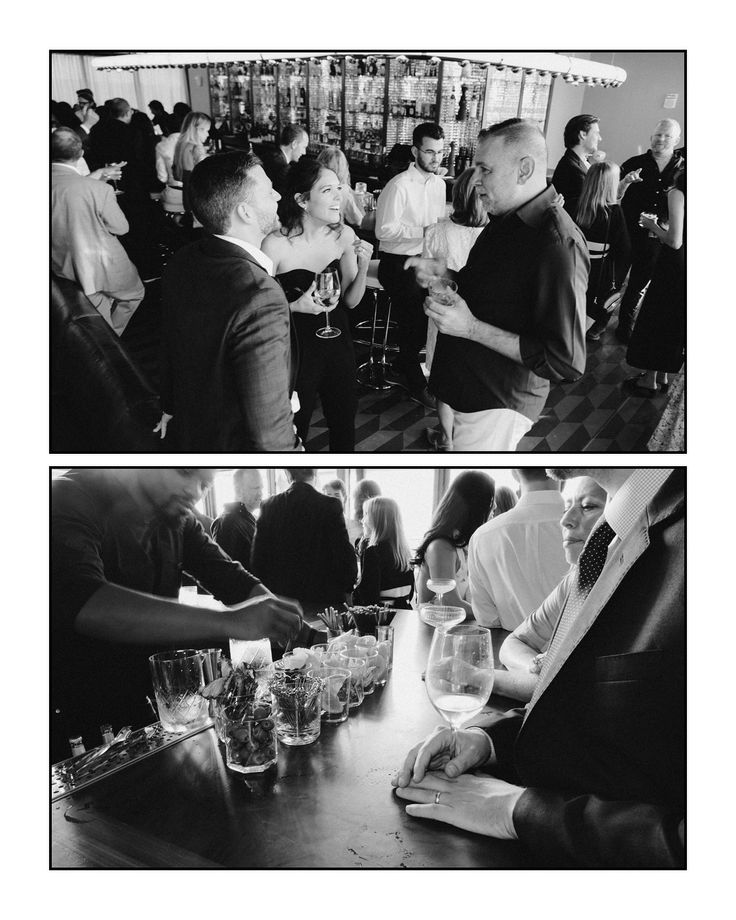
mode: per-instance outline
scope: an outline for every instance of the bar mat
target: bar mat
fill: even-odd
[[[176,734],[165,730],[160,721],[131,733],[119,750],[111,751],[109,755],[103,755],[98,765],[93,762],[87,767],[82,766],[79,771],[74,767],[88,757],[88,753],[59,762],[51,767],[51,803],[76,792],[158,752],[209,728],[211,723],[186,733]]]

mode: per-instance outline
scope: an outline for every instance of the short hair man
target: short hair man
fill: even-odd
[[[565,126],[564,135],[565,152],[556,167],[551,180],[556,191],[563,195],[565,209],[574,219],[591,159],[597,152],[601,137],[598,116],[582,114],[572,117]]]
[[[622,164],[619,195],[630,238],[632,259],[628,283],[621,303],[616,334],[620,341],[628,342],[635,319],[636,308],[643,290],[651,278],[653,267],[662,245],[658,238],[649,235],[647,230],[639,226],[639,216],[643,212],[666,218],[666,201],[667,191],[673,184],[676,173],[684,166],[685,157],[674,151],[680,141],[681,131],[679,123],[674,119],[664,119],[658,122],[650,139],[650,148],[643,154],[631,157]]]
[[[178,251],[167,267],[163,279],[163,344],[162,395],[163,422],[173,415],[179,449],[209,451],[293,451],[301,447],[295,435],[290,400],[290,313],[284,292],[272,275],[272,262],[260,249],[263,238],[278,226],[277,195],[257,158],[245,152],[235,151],[206,158],[196,165],[189,180],[189,195],[194,214],[203,225],[206,236]]]
[[[275,146],[267,146],[262,149],[261,156],[263,167],[274,187],[279,193],[283,194],[287,170],[290,163],[298,161],[306,153],[309,142],[309,136],[307,130],[301,125],[289,123],[284,126],[279,137],[279,144]]]
[[[398,324],[399,354],[397,370],[404,374],[410,397],[429,408],[435,408],[437,402],[428,391],[419,356],[420,349],[426,344],[427,321],[422,308],[423,293],[412,274],[404,271],[407,259],[422,254],[424,230],[445,217],[446,186],[439,173],[444,152],[444,131],[438,124],[427,122],[414,128],[411,152],[414,159],[407,169],[389,180],[378,199],[376,214],[375,234],[380,243],[379,281],[391,298],[394,318]]]
[[[521,468],[513,470],[514,477],[521,485],[521,496],[515,507],[481,526],[471,537],[468,553],[469,576],[474,617],[482,625],[513,630],[535,611],[563,577],[567,569],[559,522],[564,512],[564,502],[560,493],[559,484],[547,476],[543,468]]]
[[[491,718],[487,725],[458,732],[447,762],[450,731],[441,731],[412,750],[394,780],[399,797],[421,804],[408,807],[411,815],[439,820],[492,837],[520,840],[537,866],[620,867],[684,867],[685,753],[685,469],[558,469],[547,471],[561,478],[589,475],[609,494],[609,500],[580,557],[578,575],[541,670],[540,678],[528,708]],[[435,757],[445,767],[425,775],[428,765]],[[493,775],[485,777],[460,775],[480,769]]]
[[[584,373],[586,358],[585,338],[586,298],[589,263],[586,240],[568,215],[555,201],[556,191],[546,181],[547,150],[544,138],[535,123],[513,118],[480,132],[475,157],[476,185],[491,220],[476,241],[464,268],[457,274],[458,294],[447,306],[427,297],[424,311],[436,322],[439,332],[430,378],[431,393],[452,409],[454,450],[512,450],[540,415],[549,392],[549,381],[573,381]],[[433,277],[451,275],[444,260],[411,258],[406,267],[416,267],[419,284],[427,286]]]
[[[211,469],[126,468],[70,470],[51,484],[51,559],[52,705],[60,710],[67,731],[96,740],[101,722],[141,725],[152,720],[145,698],[151,691],[146,655],[165,649],[225,644],[229,638],[257,639],[265,636],[284,645],[290,637],[308,643],[320,638],[302,622],[298,605],[278,599],[240,565],[228,558],[210,538],[192,512],[212,480]],[[177,602],[183,570],[231,609],[220,611],[191,607]]]
[[[101,315],[118,336],[122,335],[146,293],[138,272],[117,238],[128,232],[128,221],[118,205],[113,189],[105,182],[79,174],[78,165],[82,161],[83,147],[77,132],[67,128],[57,128],[51,136],[51,257],[53,273],[76,282]]]
[[[225,504],[223,513],[212,523],[212,537],[224,551],[233,559],[239,562],[246,568],[250,567],[252,544],[256,526],[255,512],[260,508],[263,494],[263,480],[259,470],[252,468],[236,469],[233,475],[235,501]]]
[[[352,591],[357,577],[357,561],[355,552],[349,541],[341,501],[318,492],[315,487],[316,470],[311,468],[288,468],[286,472],[291,484],[287,490],[263,502],[253,544],[251,569],[271,590],[300,601],[307,616],[314,616],[329,606],[341,607]]]

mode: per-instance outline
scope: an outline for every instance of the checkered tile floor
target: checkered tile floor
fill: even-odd
[[[626,347],[617,341],[612,331],[607,330],[599,342],[588,342],[588,359],[584,376],[577,382],[552,386],[543,414],[517,447],[520,452],[646,452],[648,441],[667,403],[667,395],[647,398],[629,396],[620,389],[622,381],[638,372],[625,363]],[[359,386],[359,409],[356,421],[356,451],[371,452],[430,451],[424,433],[426,427],[436,424],[436,414],[409,400],[401,388],[376,393]],[[324,418],[318,410],[313,419],[306,450],[326,451],[328,440]]]

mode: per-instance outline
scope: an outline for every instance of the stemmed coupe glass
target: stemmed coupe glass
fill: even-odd
[[[428,579],[427,584],[428,589],[434,592],[435,596],[432,602],[420,606],[419,610],[422,621],[435,628],[448,627],[461,623],[466,617],[464,608],[457,606],[445,606],[444,601],[444,594],[452,591],[456,586],[456,580],[449,579]]]
[[[425,683],[430,702],[451,727],[451,740],[450,757],[454,756],[456,748],[456,733],[460,725],[478,714],[489,699],[494,684],[494,664],[491,634],[489,629],[468,622],[446,628],[439,628],[435,630],[430,650],[425,677]]]
[[[315,274],[316,286],[314,297],[325,308],[326,316],[326,325],[316,331],[317,337],[328,339],[337,337],[341,335],[340,330],[331,326],[329,316],[329,309],[337,304],[340,296],[340,281],[336,269],[329,269]]]

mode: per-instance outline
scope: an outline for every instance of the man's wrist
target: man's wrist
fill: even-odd
[[[488,752],[484,759],[475,766],[477,767],[493,766],[496,762],[495,749],[491,739],[486,730],[480,726],[468,726],[463,730],[479,734],[486,739]]]

